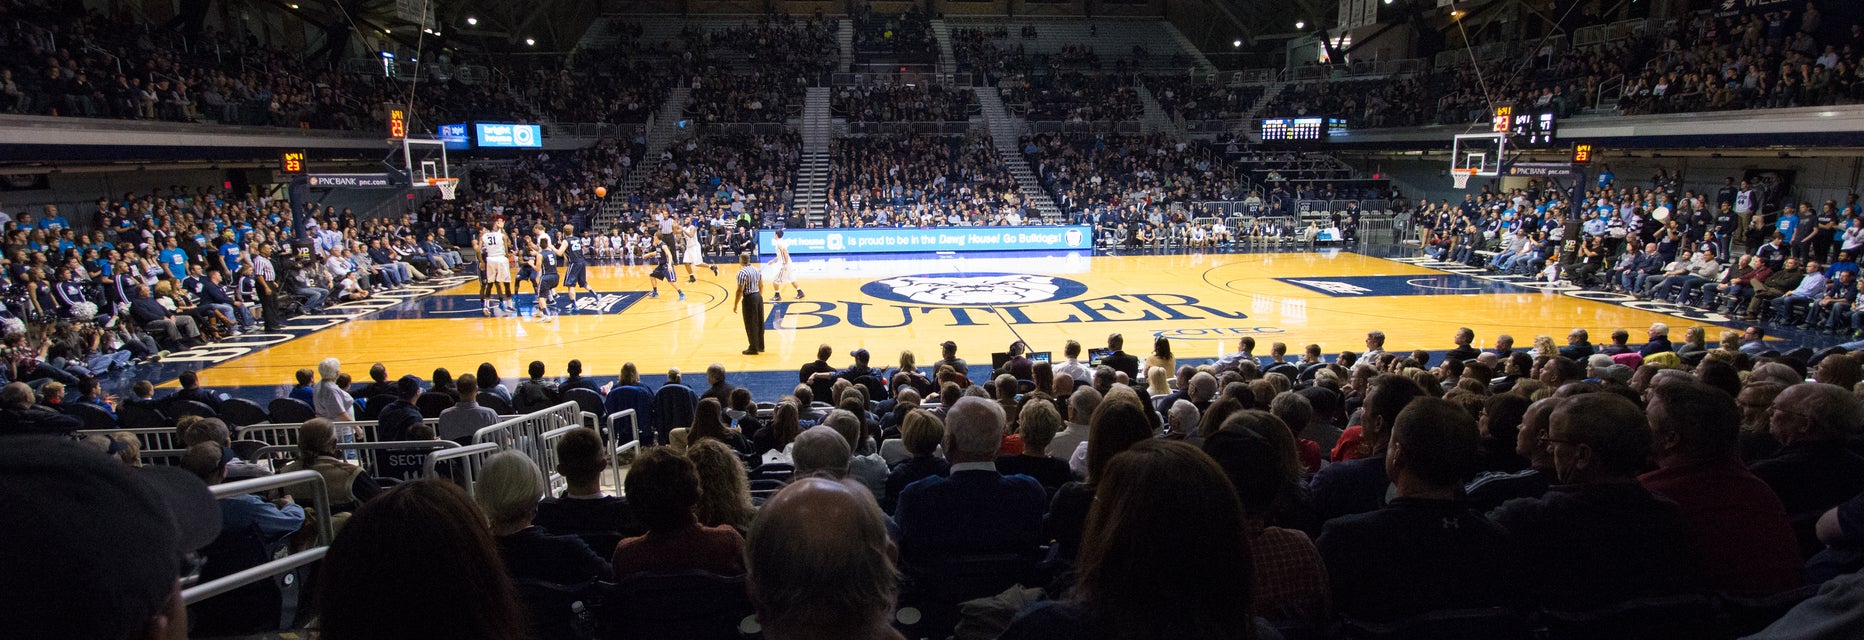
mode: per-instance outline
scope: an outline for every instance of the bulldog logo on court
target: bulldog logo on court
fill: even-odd
[[[1073,298],[1087,292],[1086,285],[1069,279],[1031,274],[985,273],[961,275],[921,275],[903,276],[874,281],[862,286],[864,294],[887,301],[951,306],[1026,304]]]

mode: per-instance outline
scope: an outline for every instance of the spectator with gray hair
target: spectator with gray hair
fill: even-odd
[[[849,638],[904,640],[890,625],[899,584],[885,517],[864,488],[820,478],[803,477],[783,488],[766,503],[752,523],[746,546],[746,565],[749,591],[765,636],[773,640]]]
[[[1053,491],[1072,480],[1072,473],[1066,461],[1048,456],[1047,450],[1062,424],[1061,416],[1053,403],[1044,400],[1026,402],[1021,409],[1018,421],[1018,433],[1024,446],[1020,453],[1001,455],[996,459],[997,470],[1005,476],[1021,474],[1034,478],[1048,491]]]
[[[1000,475],[995,463],[1006,421],[1000,406],[986,399],[960,398],[947,416],[945,448],[951,467],[948,477],[929,477],[910,484],[901,493],[894,518],[898,528],[902,560],[909,564],[957,556],[994,553],[1034,553],[1042,540],[1042,519],[1048,508],[1048,495],[1037,480],[1024,475]]]
[[[1490,516],[1507,530],[1526,561],[1525,569],[1536,578],[1524,584],[1539,600],[1563,610],[1588,610],[1640,598],[1666,596],[1698,590],[1695,561],[1689,552],[1682,514],[1676,504],[1656,497],[1636,483],[1636,476],[1648,460],[1650,435],[1642,410],[1631,400],[1611,393],[1590,393],[1559,400],[1552,410],[1546,441],[1558,480],[1542,497],[1508,501]]]
[[[1052,438],[1045,453],[1050,457],[1066,461],[1071,457],[1077,447],[1087,440],[1090,432],[1088,422],[1102,399],[1102,393],[1090,386],[1081,388],[1069,396],[1067,400],[1068,414],[1064,423],[1064,428]]]
[[[823,423],[845,439],[851,454],[846,474],[870,489],[878,501],[886,492],[886,484],[889,471],[887,463],[870,446],[861,417],[845,409],[837,409],[830,412]]]
[[[609,576],[610,564],[589,548],[583,540],[573,535],[555,535],[532,524],[540,501],[546,493],[542,475],[538,467],[520,451],[507,450],[488,457],[483,464],[474,487],[473,496],[488,520],[508,576],[515,581],[539,581],[564,585],[571,585]]]
[[[795,477],[818,476],[840,479],[848,475],[852,454],[847,440],[833,428],[825,425],[817,425],[803,431],[797,435],[791,449]]]
[[[1183,440],[1194,445],[1201,445],[1203,438],[1199,437],[1196,433],[1201,417],[1199,410],[1190,401],[1181,399],[1172,403],[1166,413],[1166,429],[1161,437],[1177,440]]]
[[[1775,398],[1771,406],[1769,430],[1782,446],[1771,457],[1751,464],[1751,472],[1772,488],[1786,508],[1803,555],[1810,557],[1823,548],[1814,531],[1817,520],[1826,511],[1864,492],[1864,458],[1851,451],[1847,446],[1864,422],[1864,411],[1855,395],[1841,387],[1819,382],[1789,386]]]
[[[1648,342],[1637,351],[1640,355],[1647,358],[1655,354],[1673,351],[1673,346],[1669,338],[1669,328],[1667,324],[1660,322],[1651,325],[1648,331]]]
[[[242,460],[232,453],[230,447],[230,432],[224,421],[218,418],[204,418],[189,425],[182,434],[182,443],[188,447],[205,442],[215,442],[224,452],[224,478],[236,480],[267,476],[273,474],[271,470],[263,466]]]
[[[1215,376],[1207,372],[1199,372],[1190,377],[1188,400],[1201,412],[1207,410],[1218,390],[1217,380]]]

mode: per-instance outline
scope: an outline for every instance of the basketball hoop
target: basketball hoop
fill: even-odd
[[[454,200],[460,180],[452,178],[428,178],[426,181],[429,186],[438,188],[440,195],[443,200]]]
[[[1473,168],[1453,168],[1450,172],[1453,182],[1453,187],[1460,190],[1466,189],[1470,179],[1477,174],[1477,169]]]

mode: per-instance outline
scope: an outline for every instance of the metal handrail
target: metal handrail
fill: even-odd
[[[620,469],[620,457],[625,452],[640,449],[638,419],[637,412],[631,408],[606,415],[605,421],[610,437],[609,444],[610,469],[615,487],[619,490],[622,483],[622,477]],[[628,420],[633,439],[619,445],[614,444],[614,434],[619,433],[615,426],[623,417]]]
[[[268,578],[286,573],[325,557],[334,535],[333,523],[328,514],[321,514],[317,519],[317,541],[315,547],[258,565],[205,583],[194,585],[183,590],[182,597],[186,604],[192,604]],[[322,505],[328,504],[328,488],[321,472],[305,470],[215,485],[209,488],[216,500],[254,492],[287,487],[308,482],[314,485],[315,504]]]
[[[458,459],[465,459],[477,455],[494,453],[502,449],[497,443],[479,443],[460,447],[437,450],[429,454],[423,465],[422,478],[437,478],[436,468],[438,463]],[[465,488],[469,495],[475,490],[476,478],[476,468],[468,464],[466,475],[466,484]]]

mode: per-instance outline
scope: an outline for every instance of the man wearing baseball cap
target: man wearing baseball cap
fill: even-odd
[[[182,639],[188,635],[187,611],[181,599],[181,577],[197,565],[190,554],[212,542],[220,530],[219,509],[203,481],[176,467],[131,468],[69,439],[41,436],[9,438],[0,449],[0,503],[8,514],[0,520],[0,547],[10,551],[0,557],[0,626],[6,637],[22,640],[54,639],[69,640]]]

